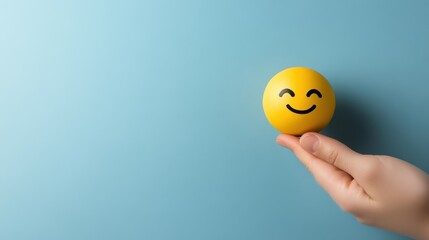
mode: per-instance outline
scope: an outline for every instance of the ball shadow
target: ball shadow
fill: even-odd
[[[419,132],[406,133],[398,134],[397,131],[390,131],[394,129],[401,127],[391,122],[385,120],[386,118],[382,112],[378,109],[372,109],[352,94],[343,93],[343,95],[337,95],[337,104],[335,112],[330,124],[321,132],[324,134],[340,141],[359,153],[367,154],[388,155],[402,159],[422,169],[429,173],[429,161],[427,161],[429,150],[426,145],[427,140],[422,141],[422,139],[428,139],[427,134],[429,126],[421,126],[422,130]]]
[[[355,99],[350,97],[347,95],[337,95],[337,103],[335,112],[330,124],[321,132],[342,142],[356,151],[363,153],[369,153],[374,150],[372,146],[374,146],[372,139],[374,139],[375,128],[374,127],[376,119],[372,118],[370,112]]]

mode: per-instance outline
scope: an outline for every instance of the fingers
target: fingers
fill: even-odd
[[[365,204],[367,203],[368,197],[363,190],[350,175],[327,162],[323,161],[307,151],[301,146],[298,137],[282,134],[277,137],[277,143],[292,150],[297,157],[310,172],[319,184],[340,206],[344,210],[351,212],[363,209]]]
[[[318,170],[314,165],[314,164],[319,165],[323,165],[320,167],[325,168],[329,168],[325,170],[331,171],[333,169],[327,164],[323,164],[323,161],[321,161],[303,149],[300,145],[299,138],[291,135],[280,134],[276,139],[277,143],[283,146],[288,148],[292,151],[294,152],[294,153],[302,163],[313,175],[317,174],[316,170]]]
[[[376,160],[372,158],[365,156],[365,157],[347,147],[347,146],[336,140],[320,134],[316,133],[305,133],[300,139],[300,144],[304,149],[318,158],[346,172],[358,180],[364,180],[368,175],[368,171],[374,164]]]
[[[277,137],[277,143],[292,150],[297,157],[310,172],[319,184],[334,200],[345,211],[350,212],[356,215],[364,209],[368,208],[371,199],[364,190],[350,174],[333,165],[329,162],[321,159],[306,150],[302,145],[299,138],[289,135],[282,134]]]

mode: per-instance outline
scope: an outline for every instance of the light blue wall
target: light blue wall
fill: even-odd
[[[263,116],[261,101],[264,86],[275,73],[287,67],[301,65],[317,69],[330,80],[337,94],[338,108],[333,121],[325,133],[341,140],[355,149],[366,153],[395,155],[429,171],[429,110],[429,26],[429,3],[424,1],[230,1],[20,1],[0,1],[0,239],[71,239],[140,239],[151,240],[178,239],[182,240],[239,239],[404,239],[400,236],[361,225],[350,216],[342,212],[316,184],[311,176],[290,152],[275,144],[276,133]]]

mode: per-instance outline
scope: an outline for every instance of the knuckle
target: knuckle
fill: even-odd
[[[328,149],[327,159],[326,160],[331,164],[335,166],[337,166],[339,155],[338,151],[334,149]]]
[[[357,221],[362,224],[366,225],[370,225],[368,226],[372,225],[371,221],[367,218],[363,217],[356,217]]]
[[[373,181],[377,179],[380,175],[381,162],[376,158],[371,158],[371,160],[366,162],[362,167],[363,171],[362,174],[362,178],[367,181]]]
[[[355,205],[349,201],[342,201],[339,205],[340,208],[344,211],[350,213],[354,215],[357,213],[357,209]]]

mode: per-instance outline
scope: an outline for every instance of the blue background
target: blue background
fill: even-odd
[[[324,133],[339,139],[353,148],[364,153],[387,154],[402,158],[428,171],[429,96],[428,92],[429,40],[429,4],[424,1],[148,1],[13,1],[0,1],[0,239],[233,239],[404,239],[401,236],[361,225],[351,216],[341,211],[291,153],[275,144],[276,131],[268,124],[262,111],[261,100],[265,85],[274,74],[287,67],[303,65],[318,70],[330,80],[336,92],[338,105],[333,121]]]

